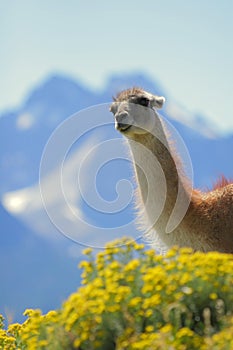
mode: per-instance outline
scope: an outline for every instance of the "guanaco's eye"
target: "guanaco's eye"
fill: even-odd
[[[137,103],[143,106],[148,107],[149,106],[149,102],[150,102],[148,98],[144,97],[140,97],[139,99],[138,97]]]

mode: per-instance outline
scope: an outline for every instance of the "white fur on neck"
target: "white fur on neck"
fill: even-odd
[[[191,234],[187,235],[185,228],[181,224],[171,233],[166,233],[166,228],[177,198],[178,182],[183,186],[183,199],[187,200],[189,195],[185,191],[183,180],[177,172],[176,163],[175,165],[171,149],[169,148],[168,139],[162,123],[156,112],[156,121],[155,126],[156,130],[152,131],[151,135],[140,136],[141,142],[137,140],[128,139],[129,144],[133,158],[136,177],[139,186],[137,196],[137,207],[139,210],[139,224],[145,233],[145,238],[151,240],[154,246],[161,251],[165,251],[165,249],[174,245],[185,246],[191,241],[196,241],[196,249],[200,249],[200,244]],[[175,178],[175,173],[177,173],[177,180]],[[163,152],[164,148],[168,151]]]

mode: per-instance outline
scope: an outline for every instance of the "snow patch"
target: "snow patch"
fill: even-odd
[[[16,125],[19,130],[27,130],[31,128],[34,124],[35,123],[35,119],[33,115],[30,113],[23,113],[19,115],[16,121]]]

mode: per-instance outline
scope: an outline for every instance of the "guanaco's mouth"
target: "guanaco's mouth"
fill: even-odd
[[[132,125],[131,124],[117,123],[116,124],[116,129],[121,132],[125,132],[130,129]]]

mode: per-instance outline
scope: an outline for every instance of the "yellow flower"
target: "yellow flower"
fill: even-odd
[[[176,338],[181,338],[186,336],[190,337],[193,336],[194,332],[193,334],[193,331],[186,327],[182,328],[179,330],[178,331],[176,334]]]
[[[126,272],[135,270],[139,265],[140,267],[140,263],[138,259],[134,259],[132,260],[124,267],[124,271]]]
[[[145,254],[146,256],[154,258],[155,256],[155,251],[152,249],[148,250],[145,252]],[[156,256],[157,259],[159,256]]]
[[[14,335],[18,333],[20,330],[22,326],[21,324],[17,323],[9,325],[7,332],[10,334]]]
[[[148,326],[147,325],[145,329],[147,333],[150,333],[154,331],[154,327],[151,325]]]
[[[152,316],[153,314],[153,310],[151,309],[147,309],[145,312],[145,316],[148,317]]]
[[[100,278],[95,278],[92,283],[93,287],[95,288],[99,288],[103,287],[103,280]]]
[[[126,277],[126,281],[130,283],[133,282],[134,282],[135,278],[135,276],[133,275],[127,275]]]
[[[42,347],[46,348],[48,345],[48,341],[46,340],[40,340],[37,345],[39,349],[41,347]]]
[[[142,294],[147,294],[148,292],[152,292],[154,289],[153,285],[147,284],[145,284],[142,288]]]
[[[180,256],[181,255],[189,255],[193,253],[193,249],[188,247],[183,247],[179,249]]]
[[[176,256],[178,251],[178,247],[176,246],[175,246],[167,252],[165,256],[165,258],[171,258]]]
[[[161,328],[160,331],[162,333],[168,333],[172,331],[172,325],[171,324],[167,324]]]
[[[93,251],[93,249],[89,247],[85,249],[84,248],[83,253],[85,255],[90,255]]]
[[[141,305],[142,299],[141,297],[135,297],[130,300],[128,305],[131,307],[134,307],[139,305],[140,303]]]
[[[119,309],[121,309],[119,304],[112,304],[114,305],[109,305],[107,309],[109,312],[113,313],[119,311],[121,310]]]
[[[75,348],[79,348],[82,342],[81,339],[77,338],[74,340],[74,346]]]
[[[210,295],[209,293],[209,298],[213,300],[216,300],[218,297],[219,296],[215,293],[211,293]]]
[[[144,244],[139,244],[135,243],[133,247],[136,251],[139,251],[144,249]]]
[[[25,316],[36,318],[36,317],[40,317],[41,315],[41,310],[39,309],[26,309],[24,313],[22,314]]]
[[[112,270],[120,268],[120,263],[118,261],[115,261],[111,262],[108,266],[109,269],[114,269]]]
[[[87,270],[90,271],[92,270],[92,266],[91,262],[86,261],[82,261],[81,263],[80,261],[79,268],[85,268],[86,272]]]
[[[144,299],[143,302],[143,308],[145,309],[150,308],[154,308],[158,306],[161,302],[161,296],[159,294],[155,294],[150,297]]]
[[[192,277],[190,273],[184,272],[180,277],[180,281],[179,281],[181,285],[184,285],[192,279]]]

